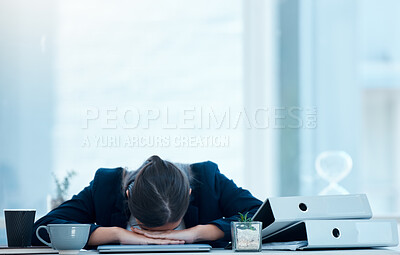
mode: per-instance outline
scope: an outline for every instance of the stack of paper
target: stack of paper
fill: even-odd
[[[395,220],[372,220],[372,212],[366,194],[355,195],[316,196],[302,197],[284,197],[267,199],[259,209],[252,219],[263,222],[263,249],[284,249],[288,250],[299,249],[332,248],[360,248],[373,247],[398,246],[398,239],[397,224]]]

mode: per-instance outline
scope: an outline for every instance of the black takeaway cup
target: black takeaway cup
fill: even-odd
[[[4,212],[6,228],[8,247],[26,247],[31,246],[31,241],[34,222],[36,210],[34,209],[4,209]]]

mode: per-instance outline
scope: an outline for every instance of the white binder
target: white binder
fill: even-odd
[[[275,242],[282,242],[305,241],[303,246],[298,249],[313,249],[336,248],[358,248],[377,247],[398,246],[398,237],[397,222],[394,220],[305,220],[292,225],[263,238],[263,243]]]
[[[263,228],[262,235],[267,236],[277,231],[300,221],[306,220],[333,219],[368,219],[372,217],[372,213],[366,194],[356,194],[354,195],[342,195],[320,196],[279,197],[267,199],[254,215],[253,220],[255,220],[263,222]]]

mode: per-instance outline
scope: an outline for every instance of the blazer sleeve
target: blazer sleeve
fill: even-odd
[[[95,215],[93,197],[92,193],[93,189],[94,181],[92,181],[88,187],[84,188],[81,192],[74,196],[69,200],[65,202],[58,207],[54,209],[46,215],[35,222],[33,230],[32,241],[32,245],[40,246],[43,245],[40,241],[36,236],[36,230],[39,226],[43,225],[54,224],[91,224],[90,231],[90,236],[93,231],[100,226],[95,224]],[[44,230],[39,231],[39,233],[44,240],[49,241],[48,233]]]
[[[262,204],[262,202],[256,198],[247,190],[241,188],[236,185],[233,181],[229,179],[219,171],[218,167],[215,163],[209,162],[215,170],[214,183],[214,188],[219,198],[219,207],[225,217],[215,220],[209,223],[216,225],[219,228],[225,233],[224,237],[222,241],[231,241],[231,229],[230,222],[238,220],[238,211],[244,214],[248,212],[248,216],[253,216],[258,209]]]

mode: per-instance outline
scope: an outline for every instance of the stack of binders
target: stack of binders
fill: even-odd
[[[303,197],[285,197],[271,198],[267,199],[259,209],[252,220],[262,221],[263,225],[262,235],[263,237],[263,243],[291,243],[296,242],[301,245],[296,246],[296,249],[315,249],[338,248],[356,248],[379,247],[398,246],[398,240],[397,222],[394,220],[384,220],[372,219],[372,213],[366,194],[352,195],[317,196]]]

